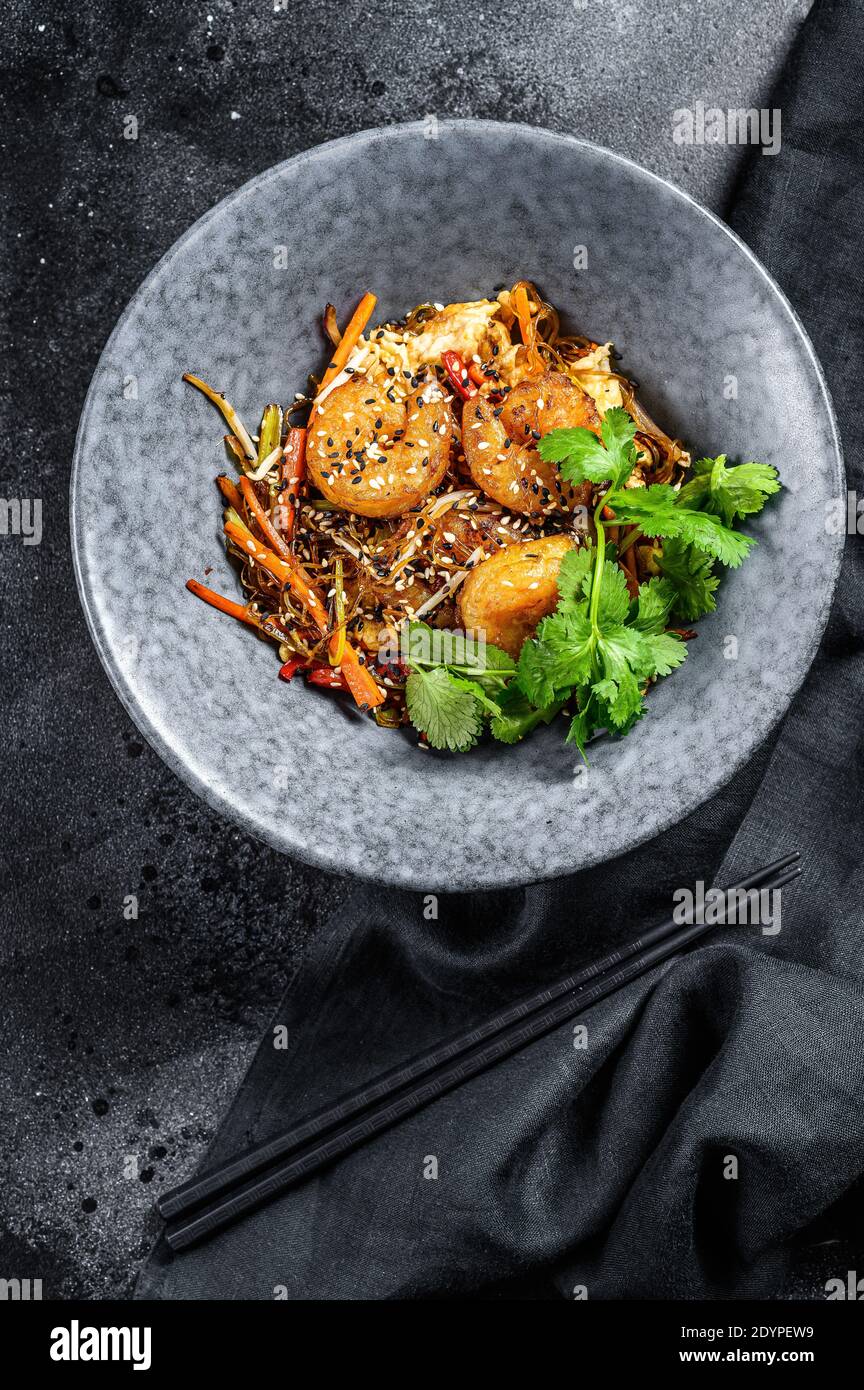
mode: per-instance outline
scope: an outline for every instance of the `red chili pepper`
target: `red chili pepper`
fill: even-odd
[[[298,671],[305,671],[308,683],[324,688],[344,690],[350,689],[342,672],[336,671],[327,664],[319,663],[309,666],[304,658],[296,657],[291,659],[280,668],[279,676],[286,681],[290,681]]]
[[[442,354],[442,363],[454,389],[465,401],[477,395],[477,388],[472,382],[467,369],[460,355],[456,351],[448,350]]]
[[[307,679],[308,683],[322,688],[348,691],[350,688],[343,674],[326,665],[315,667],[308,672]]]
[[[305,664],[303,658],[298,657],[289,660],[281,667],[278,674],[283,679],[287,681],[291,680],[298,670],[303,669]]]

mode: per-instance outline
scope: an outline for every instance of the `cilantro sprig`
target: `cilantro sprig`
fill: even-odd
[[[570,551],[559,566],[557,606],[523,645],[517,662],[494,646],[475,647],[460,633],[437,633],[419,622],[410,624],[406,697],[409,716],[433,747],[463,752],[475,744],[487,724],[494,737],[511,744],[567,708],[571,720],[567,737],[585,757],[586,743],[600,730],[623,736],[643,717],[647,687],[682,664],[688,652],[680,634],[671,629],[674,617],[690,622],[715,608],[716,564],[737,568],[756,542],[733,529],[733,522],[756,513],[781,486],[774,468],[756,463],[728,466],[725,455],[695,463],[690,480],[678,491],[668,484],[627,487],[638,461],[635,424],[625,410],[613,407],[603,417],[600,438],[584,427],[553,430],[538,443],[540,457],[557,465],[563,478],[575,486],[589,481],[601,492],[594,513],[595,544]],[[606,539],[607,522],[636,528],[625,543],[647,538],[656,576],[641,584],[633,599],[615,550]]]
[[[682,487],[678,495],[681,504],[690,508],[702,508],[719,516],[727,527],[731,527],[734,521],[760,512],[769,496],[776,494],[782,488],[776,471],[772,466],[753,462],[728,467],[725,454],[714,459],[706,458],[696,461],[692,466],[692,477]]]
[[[507,654],[491,644],[475,642],[463,633],[433,629],[422,622],[411,622],[408,627],[404,656],[411,669],[406,685],[406,703],[412,723],[425,734],[432,747],[454,751],[466,751],[475,744],[483,730],[485,717],[498,718],[502,712],[498,699],[515,673],[515,664]]]

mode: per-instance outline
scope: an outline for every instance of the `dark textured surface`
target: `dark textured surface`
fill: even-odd
[[[142,743],[109,688],[86,634],[69,566],[66,491],[76,420],[99,352],[124,305],[154,262],[200,214],[258,170],[333,135],[432,112],[535,122],[603,142],[666,174],[714,207],[722,208],[742,151],[675,146],[670,139],[670,109],[699,100],[762,105],[807,4],[793,0],[685,5],[537,6],[499,5],[493,17],[446,0],[433,5],[295,4],[275,15],[271,6],[80,5],[13,6],[3,35],[9,255],[3,270],[5,352],[12,370],[4,398],[3,495],[44,498],[44,540],[38,548],[0,537],[7,815],[2,880],[2,1004],[0,1274],[43,1278],[46,1296],[126,1293],[156,1225],[149,1210],[154,1188],[188,1170],[235,1089],[264,1021],[316,923],[346,892],[346,884],[278,857],[209,814]],[[138,142],[123,141],[123,119],[133,112],[142,123]],[[140,920],[125,922],[121,908],[128,893],[140,897]]]

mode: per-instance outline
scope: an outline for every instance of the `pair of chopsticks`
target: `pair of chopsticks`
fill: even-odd
[[[479,1025],[390,1070],[300,1122],[290,1130],[161,1195],[157,1208],[168,1223],[164,1238],[177,1252],[211,1235],[377,1135],[641,976],[725,922],[725,914],[720,922],[682,924],[668,920],[610,954],[509,1007]],[[782,888],[800,873],[797,850],[726,889],[726,895],[758,888],[759,892]]]

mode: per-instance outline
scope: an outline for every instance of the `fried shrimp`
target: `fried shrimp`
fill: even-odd
[[[379,518],[399,516],[424,500],[441,482],[449,466],[453,432],[452,412],[442,390],[435,380],[420,386],[402,400],[394,400],[387,383],[375,383],[364,377],[355,377],[329,392],[313,417],[308,435],[306,460],[309,476],[325,497],[342,509],[362,516]]]
[[[506,546],[474,569],[460,591],[459,606],[462,622],[466,630],[483,633],[486,641],[517,657],[526,638],[532,634],[543,617],[552,612],[558,601],[557,576],[563,556],[574,546],[572,540],[563,534]]]
[[[463,449],[471,477],[486,494],[511,511],[537,519],[587,505],[591,491],[590,485],[573,488],[562,480],[555,465],[542,459],[536,449],[538,440],[555,428],[584,426],[599,434],[600,420],[594,401],[561,372],[550,370],[524,378],[497,407],[487,397],[478,395],[466,402],[463,413]]]

